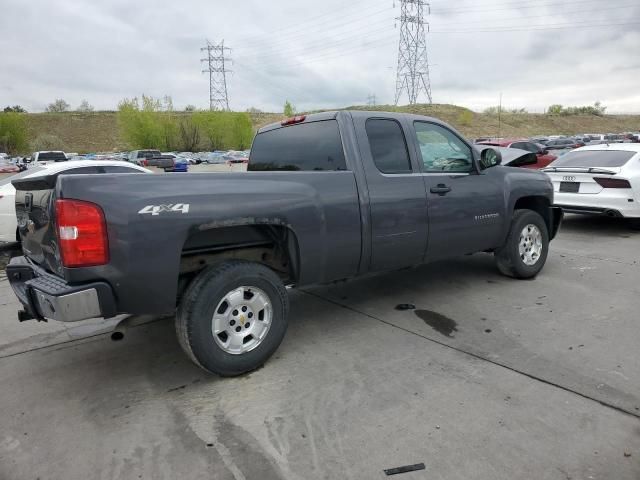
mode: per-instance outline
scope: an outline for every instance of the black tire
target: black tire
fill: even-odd
[[[203,270],[191,283],[182,297],[176,316],[176,332],[180,344],[192,361],[205,370],[223,376],[233,376],[242,374],[261,367],[276,350],[284,337],[288,322],[288,294],[281,280],[272,270],[261,264],[238,260],[224,262]],[[212,329],[212,318],[218,305],[228,293],[241,286],[256,287],[266,294],[272,306],[272,320],[266,335],[255,348],[245,353],[235,354],[226,352],[216,343]]]
[[[544,265],[548,254],[549,238],[547,225],[541,215],[536,212],[531,210],[522,209],[515,211],[512,220],[510,230],[505,243],[502,247],[495,251],[496,264],[500,272],[505,275],[510,277],[522,279],[533,278],[540,272]],[[542,250],[536,262],[532,265],[527,265],[521,257],[519,251],[520,234],[526,226],[530,224],[536,226],[539,230],[541,234]]]
[[[632,219],[628,219],[628,221],[629,227],[633,230],[640,230],[640,218],[630,218]]]

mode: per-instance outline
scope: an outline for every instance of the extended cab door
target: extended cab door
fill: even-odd
[[[401,122],[393,118],[371,118],[369,114],[354,114],[353,118],[369,197],[370,235],[370,271],[378,271],[396,269],[420,264],[423,260],[427,237],[427,217],[424,185],[417,162],[411,160],[405,131]]]
[[[420,159],[426,191],[429,222],[429,237],[425,259],[430,260],[485,250],[499,246],[503,223],[507,221],[505,216],[503,176],[494,169],[479,171],[473,148],[452,130],[443,125],[426,121],[413,121],[411,131],[413,144]]]

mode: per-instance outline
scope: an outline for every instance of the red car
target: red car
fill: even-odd
[[[549,154],[548,150],[544,146],[525,139],[501,139],[497,140],[490,140],[478,142],[479,145],[484,145],[514,148],[525,150],[536,154],[537,163],[523,166],[523,168],[528,168],[539,169],[544,168],[557,158],[555,155]]]
[[[20,171],[20,168],[17,166],[12,164],[0,162],[0,174],[12,173],[16,173]]]

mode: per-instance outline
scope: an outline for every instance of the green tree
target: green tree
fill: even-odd
[[[165,138],[165,133],[162,126],[159,121],[157,112],[155,110],[156,102],[153,98],[142,95],[142,101],[143,107],[141,110],[137,97],[130,99],[124,99],[119,103],[118,116],[118,124],[122,136],[131,148],[160,148]]]
[[[93,112],[95,108],[91,105],[89,103],[86,99],[83,99],[80,104],[75,111],[80,112],[86,113]]]
[[[19,105],[16,105],[12,106],[8,106],[4,108],[4,112],[7,113],[13,112],[18,113],[27,113],[25,109]]]
[[[193,104],[189,104],[185,107],[185,111],[188,112],[193,112],[197,110],[196,106],[192,105]]]
[[[249,147],[253,136],[253,131],[250,118],[247,113],[241,113],[221,111],[201,111],[193,114],[193,121],[200,129],[203,135],[208,141],[208,147],[214,150],[229,149],[245,149]]]
[[[286,117],[290,117],[295,115],[295,108],[293,104],[287,100],[286,99],[284,106],[284,114]]]
[[[560,104],[554,104],[550,106],[549,106],[547,110],[547,114],[552,115],[560,115],[563,113],[564,109],[562,105]]]
[[[197,148],[200,142],[200,137],[201,131],[199,126],[194,121],[193,116],[181,116],[179,123],[179,137],[180,145],[178,149],[182,151],[196,151]]]
[[[26,152],[28,148],[28,138],[27,131],[26,116],[12,111],[0,113],[0,151],[11,154]]]
[[[69,110],[70,106],[65,100],[61,99],[56,99],[56,100],[48,105],[46,109],[46,112],[52,113],[56,113],[65,112]]]

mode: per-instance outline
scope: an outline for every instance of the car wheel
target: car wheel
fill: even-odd
[[[224,376],[234,376],[253,370],[263,365],[279,346],[287,330],[288,296],[282,281],[272,270],[261,264],[244,261],[227,261],[204,270],[191,282],[180,303],[176,318],[176,331],[181,346],[194,362],[204,370]]]
[[[535,277],[544,266],[548,254],[549,238],[547,226],[541,215],[533,210],[515,210],[512,220],[510,230],[504,245],[495,252],[495,256],[498,269],[503,274],[511,277],[523,279]]]
[[[640,218],[632,218],[628,220],[630,228],[634,230],[640,230]]]

